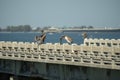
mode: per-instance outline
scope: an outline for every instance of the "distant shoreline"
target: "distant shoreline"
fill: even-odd
[[[112,28],[114,29],[55,29],[53,30],[49,29],[51,30],[47,29],[47,32],[45,29],[45,32],[50,33],[55,33],[68,32],[120,32],[120,29],[116,29]],[[28,31],[22,32],[18,32],[20,31],[16,32],[18,31],[14,32],[1,31],[0,33],[41,33],[41,31],[34,31],[26,32]]]
[[[0,32],[1,33],[42,33],[40,32]]]
[[[120,32],[120,29],[64,29],[63,32]]]

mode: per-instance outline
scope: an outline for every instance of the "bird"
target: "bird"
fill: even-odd
[[[60,38],[60,44],[62,44],[62,39],[65,39],[70,45],[73,41],[72,38],[66,35],[62,35]]]
[[[82,35],[84,39],[87,38],[87,33],[85,32],[83,32]]]
[[[35,41],[39,44],[45,43],[44,42],[46,38],[46,33],[43,33],[42,31],[42,35],[38,36],[35,36]]]

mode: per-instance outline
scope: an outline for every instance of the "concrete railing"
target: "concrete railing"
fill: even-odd
[[[94,45],[98,46],[102,46],[115,47],[120,47],[120,39],[115,40],[117,39],[110,39],[112,40],[108,39],[90,39],[92,38],[88,39],[87,38],[84,40],[84,44],[88,46]]]
[[[101,68],[114,69],[119,69],[120,71],[120,47],[118,46],[106,46],[100,45],[102,46],[92,45],[88,45],[84,44],[80,45],[74,44],[70,45],[68,44],[64,44],[60,45],[59,43],[51,44],[53,43],[48,43],[39,45],[35,43],[23,42],[7,42],[1,41],[0,44],[0,58],[3,59],[21,60],[28,61],[42,62],[49,63],[61,64],[72,65],[82,66],[95,67]],[[83,43],[85,43],[89,40],[85,40],[85,42]],[[120,45],[120,43],[117,43],[117,45]],[[116,41],[119,42],[120,40]]]

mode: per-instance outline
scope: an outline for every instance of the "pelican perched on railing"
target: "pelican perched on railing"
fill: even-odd
[[[72,38],[68,36],[64,35],[60,37],[60,44],[62,44],[62,39],[65,39],[70,45],[73,41]]]
[[[82,34],[82,35],[84,39],[87,38],[87,33],[85,32],[83,33]]]
[[[44,42],[46,37],[46,34],[42,32],[42,35],[40,36],[35,36],[35,41],[39,44],[45,43]]]

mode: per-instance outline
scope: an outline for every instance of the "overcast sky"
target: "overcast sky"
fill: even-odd
[[[108,27],[119,27],[120,29],[120,0],[0,0],[0,27],[5,27],[9,25],[23,25],[27,24],[33,26],[31,27],[48,26],[69,26],[81,26],[81,25],[103,27],[107,26]]]

